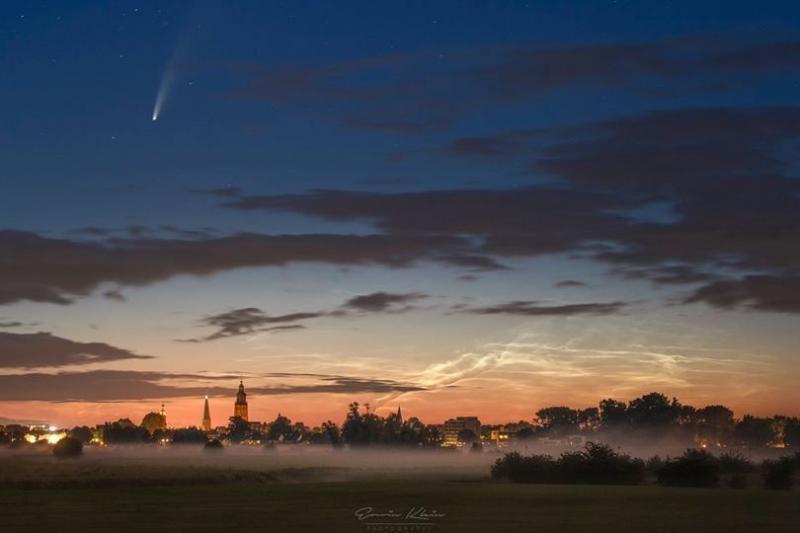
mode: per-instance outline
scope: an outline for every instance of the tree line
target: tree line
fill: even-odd
[[[641,437],[649,442],[667,438],[674,443],[715,447],[742,446],[753,448],[769,446],[786,446],[800,449],[800,419],[786,416],[760,417],[748,415],[736,419],[732,410],[722,404],[695,408],[656,391],[626,402],[608,398],[600,401],[597,406],[578,409],[565,406],[550,406],[539,409],[530,420],[498,425],[483,425],[479,436],[468,430],[460,432],[457,439],[467,445],[479,439],[489,441],[493,430],[504,430],[511,438],[522,441],[541,438],[561,439],[580,434],[590,440],[623,444],[628,440]],[[397,412],[382,417],[368,406],[353,402],[349,406],[341,425],[329,420],[312,428],[280,414],[271,422],[258,426],[234,417],[221,437],[236,443],[249,441],[360,446],[383,445],[429,447],[440,446],[443,441],[442,426],[424,423],[417,417],[402,419]],[[162,429],[136,425],[127,418],[95,427],[79,426],[72,429],[70,435],[84,443],[101,439],[108,444],[127,444],[168,441],[175,443],[202,443],[208,440],[206,433],[197,427]],[[0,444],[22,440],[28,430],[26,426],[10,425],[0,429]]]

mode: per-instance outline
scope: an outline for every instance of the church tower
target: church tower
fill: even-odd
[[[211,424],[210,411],[208,399],[208,396],[205,396],[204,409],[202,423],[202,429],[207,432],[211,430]]]
[[[245,391],[241,379],[236,397],[236,400],[234,410],[234,417],[238,417],[243,419],[244,421],[248,421],[248,408]]]

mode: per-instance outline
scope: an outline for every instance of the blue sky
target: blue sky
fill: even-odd
[[[42,350],[40,333],[64,340],[64,356],[42,365],[3,364],[0,370],[20,391],[36,374],[71,373],[91,384],[106,370],[128,371],[134,383],[175,380],[174,372],[250,372],[265,396],[312,419],[323,405],[338,409],[353,399],[405,403],[441,418],[442,406],[464,403],[486,418],[504,418],[494,391],[510,391],[515,405],[508,416],[522,416],[547,400],[585,404],[593,394],[629,396],[655,388],[701,402],[747,382],[753,390],[716,400],[763,413],[789,405],[785,368],[798,369],[792,341],[800,302],[797,163],[800,6],[792,2],[406,2],[402,3],[226,2],[4,2],[0,7],[0,230],[0,322],[5,340]],[[370,382],[352,391],[277,392],[261,356],[272,371],[354,376]],[[43,408],[65,417],[48,395],[10,393],[0,406],[26,415]],[[91,401],[116,401],[119,410],[162,399],[133,393],[120,397],[79,397],[86,419],[111,415],[111,407],[92,411]],[[97,342],[153,360],[105,352],[83,362],[78,342]],[[190,417],[192,403],[166,384],[162,392]],[[156,122],[151,118],[159,87],[173,79]],[[597,355],[596,361],[572,361],[576,347]],[[596,386],[571,398],[576,385],[591,377]],[[357,296],[373,296],[375,302],[362,307]]]

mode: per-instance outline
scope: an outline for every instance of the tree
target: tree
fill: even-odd
[[[444,440],[444,436],[437,426],[433,425],[426,425],[425,428],[422,439],[422,444],[425,446],[440,446]]]
[[[735,426],[735,422],[732,411],[727,407],[720,405],[711,405],[697,410],[693,416],[697,431],[699,437],[714,444],[719,445],[726,443],[731,437]]]
[[[664,394],[653,392],[631,401],[628,407],[627,412],[632,424],[635,428],[656,427],[663,427],[676,423],[681,411],[681,405],[674,397],[671,402]]]
[[[599,407],[600,424],[606,429],[619,428],[628,425],[629,422],[626,403],[610,399],[600,400]]]
[[[269,424],[269,429],[266,436],[267,440],[278,441],[290,440],[293,435],[293,427],[290,419],[284,416],[279,413],[274,421]]]
[[[470,444],[478,441],[478,436],[471,430],[466,428],[458,432],[457,438],[458,442],[466,444]]]
[[[535,436],[535,430],[531,427],[527,426],[520,429],[515,433],[515,437],[520,440],[524,440],[532,438]]]
[[[213,439],[205,443],[203,449],[207,452],[220,452],[224,450],[223,444],[217,439]]]
[[[760,418],[749,415],[745,415],[736,425],[734,429],[734,439],[741,444],[752,447],[763,447],[774,441],[777,437],[777,431],[772,419],[768,418]]]
[[[800,448],[800,419],[792,417],[787,419],[784,428],[784,443],[788,446],[794,449]]]
[[[577,424],[580,430],[586,432],[592,432],[598,429],[600,422],[600,417],[598,408],[586,408],[578,411],[577,420]]]
[[[131,423],[129,419],[120,419],[119,421],[104,424],[102,432],[104,442],[108,444],[129,444],[146,442],[150,442],[150,434],[145,428],[139,427]]]
[[[70,436],[78,440],[83,444],[88,444],[92,440],[93,436],[93,432],[90,427],[84,426],[76,426],[69,432],[69,436]]]
[[[56,458],[66,458],[77,457],[81,455],[83,451],[83,445],[80,440],[72,437],[64,437],[57,442],[53,448],[53,453]]]
[[[187,428],[174,429],[171,436],[173,444],[205,444],[208,440],[206,433],[196,427],[191,427]]]
[[[384,429],[385,420],[370,410],[369,404],[365,404],[365,408],[363,413],[360,412],[358,403],[354,402],[350,404],[346,418],[342,428],[342,435],[345,441],[349,444],[357,446],[380,442],[385,442],[383,438],[385,434]]]
[[[228,437],[232,443],[239,443],[251,437],[251,431],[249,423],[241,417],[231,417],[230,419],[228,431]]]
[[[544,430],[557,434],[568,434],[577,430],[578,418],[579,414],[577,410],[562,406],[556,407],[549,407],[541,409],[535,413],[538,423]]]
[[[348,411],[342,427],[342,436],[347,444],[361,444],[364,440],[362,418],[359,408],[358,402],[352,402],[348,407]]]
[[[151,436],[158,430],[164,430],[167,428],[166,421],[166,416],[156,412],[150,412],[145,415],[140,426],[146,429]]]

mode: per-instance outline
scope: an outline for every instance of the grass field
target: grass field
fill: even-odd
[[[583,531],[602,532],[637,531],[763,532],[800,531],[800,491],[775,492],[756,487],[744,490],[663,488],[651,485],[631,487],[516,485],[490,482],[484,475],[431,472],[414,477],[370,470],[344,477],[340,468],[290,468],[270,471],[189,466],[118,468],[108,464],[15,460],[7,457],[0,459],[0,531],[144,531],[167,530],[206,531],[484,531]],[[380,517],[359,521],[354,514],[363,507],[372,507],[377,514],[392,510],[401,515],[415,507],[445,515],[425,521]],[[377,522],[433,524],[429,526],[375,526]],[[80,471],[80,480],[70,479]]]

